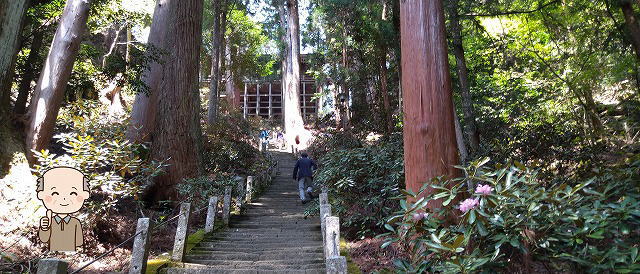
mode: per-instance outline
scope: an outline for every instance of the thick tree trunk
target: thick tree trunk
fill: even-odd
[[[281,30],[281,38],[283,45],[281,56],[282,60],[281,71],[281,86],[283,94],[283,100],[284,98],[284,92],[286,89],[287,78],[288,64],[288,57],[290,50],[290,43],[288,33],[287,12],[285,6],[285,0],[275,0],[274,4],[278,6],[278,10],[279,14]],[[282,111],[283,121],[286,121],[286,113]]]
[[[342,97],[340,103],[340,108],[341,124],[344,130],[350,130],[350,119],[351,117],[349,109],[349,97],[350,99],[347,83],[346,74],[345,77],[341,79],[340,86],[340,92]],[[348,54],[347,43],[346,45],[347,37],[346,29],[343,34],[344,36],[344,40],[342,50],[342,65],[345,72],[349,72]]]
[[[30,122],[26,132],[27,136],[26,141],[28,158],[31,164],[36,163],[31,150],[39,151],[47,148],[52,138],[56,119],[73,66],[86,28],[91,0],[69,0],[64,10],[57,30],[34,92],[29,108],[28,115]]]
[[[44,31],[39,31],[34,34],[30,49],[29,55],[25,63],[25,71],[18,88],[18,95],[16,101],[14,105],[14,113],[20,115],[24,114],[26,111],[26,105],[31,88],[31,84],[34,79],[36,75],[36,72],[39,68],[38,64],[40,59],[39,55],[42,48],[43,41]]]
[[[401,2],[401,15],[402,80],[404,100],[404,154],[406,186],[408,190],[418,191],[425,183],[429,183],[431,179],[438,176],[455,177],[460,173],[453,167],[459,163],[457,152],[453,112],[453,105],[448,60],[442,1],[422,0],[406,0]],[[431,201],[427,207],[432,208],[438,208],[442,206],[442,201]],[[431,194],[434,189],[428,188],[423,195],[427,196]]]
[[[227,100],[230,106],[235,109],[239,108],[240,104],[239,91],[235,84],[235,79],[234,74],[232,70],[232,57],[234,54],[230,44],[228,41],[225,45],[225,54],[226,62],[225,79],[226,77],[225,89],[227,96]]]
[[[477,129],[475,113],[471,96],[468,75],[468,71],[466,63],[462,37],[460,21],[458,11],[458,0],[452,0],[450,7],[450,27],[453,37],[453,52],[455,56],[458,74],[458,78],[460,86],[460,94],[462,99],[462,103],[465,125],[464,130],[469,142],[472,153],[477,151],[479,147],[479,133]]]
[[[185,178],[196,177],[202,172],[201,141],[202,134],[200,124],[200,100],[198,88],[199,57],[201,46],[203,0],[172,0],[167,2],[171,20],[167,21],[166,48],[170,54],[165,55],[157,89],[151,91],[158,95],[156,117],[156,123],[152,134],[151,159],[158,161],[167,161],[168,166],[165,173],[157,177],[155,183],[147,194],[155,201],[170,199],[175,199],[177,195],[175,186],[182,183]]]
[[[163,64],[154,62],[150,64],[149,69],[143,74],[142,79],[145,84],[148,88],[149,94],[141,93],[137,93],[135,99],[132,110],[129,128],[127,134],[129,140],[136,143],[150,141],[150,135],[155,126],[155,117],[157,102],[157,92],[159,84],[162,80]],[[149,51],[159,51],[168,52],[167,33],[170,25],[174,24],[172,15],[169,10],[169,4],[171,0],[159,0],[156,4],[148,40]]]
[[[220,26],[221,14],[221,0],[213,0],[213,13],[214,19],[212,35],[212,52],[211,75],[209,91],[209,97],[207,119],[208,124],[211,125],[215,123],[217,118],[219,96],[218,89],[219,73],[220,45],[222,38]]]
[[[630,39],[635,51],[638,60],[640,60],[640,26],[634,10],[631,1],[627,0],[620,1],[620,6],[624,16],[625,20],[625,24],[627,28]]]
[[[8,115],[8,110],[11,92],[11,86],[13,81],[15,65],[20,42],[20,33],[21,33],[26,11],[29,5],[29,0],[4,0],[0,2],[0,116]]]
[[[294,144],[296,137],[299,139],[304,127],[300,109],[300,41],[298,9],[298,0],[287,0],[287,34],[289,45],[284,62],[286,65],[286,72],[283,81],[284,103],[284,119],[285,130],[289,144]]]
[[[456,114],[455,107],[454,108],[454,117],[456,140],[457,145],[461,163],[465,164],[468,157],[468,154],[464,141],[462,130],[457,113]]]
[[[393,123],[391,107],[390,102],[388,91],[388,72],[386,62],[387,58],[386,57],[386,48],[384,48],[383,51],[384,56],[381,60],[380,67],[380,80],[382,97],[383,101],[384,115],[386,126],[387,133],[391,133],[393,129]]]

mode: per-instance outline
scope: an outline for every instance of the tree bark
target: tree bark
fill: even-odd
[[[459,163],[457,152],[453,112],[453,105],[448,60],[442,1],[422,0],[404,0],[400,6],[401,18],[402,80],[404,100],[404,154],[406,189],[417,192],[425,183],[429,183],[431,179],[438,176],[457,177],[459,173],[453,166]],[[429,203],[428,207],[432,209],[442,207],[442,201],[436,200]],[[428,188],[422,195],[427,196],[434,192],[432,188]]]
[[[638,60],[640,60],[640,26],[631,2],[632,1],[626,0],[620,1],[620,6],[625,19],[625,24],[627,28],[629,36]]]
[[[202,147],[201,140],[202,134],[200,124],[200,100],[198,88],[199,57],[201,46],[203,0],[171,0],[167,2],[171,20],[167,20],[166,48],[170,54],[165,55],[157,89],[152,91],[157,94],[156,124],[152,133],[151,159],[158,161],[167,161],[168,166],[165,173],[157,177],[155,183],[148,193],[156,201],[175,199],[177,195],[175,186],[182,183],[183,179],[198,176],[202,171]]]
[[[21,38],[20,35],[22,31],[25,15],[27,9],[30,1],[26,0],[4,0],[0,2],[0,116],[3,117],[8,113],[9,104],[16,60]]]
[[[211,125],[215,123],[217,118],[219,97],[218,88],[219,74],[220,44],[222,39],[221,34],[222,32],[220,28],[221,12],[221,0],[213,0],[213,12],[214,20],[212,34],[212,51],[211,76],[209,90],[209,97],[207,117],[208,124]]]
[[[304,125],[300,109],[300,40],[299,25],[298,4],[298,0],[287,0],[287,30],[286,34],[289,44],[289,48],[286,52],[284,63],[286,63],[286,72],[282,75],[286,75],[283,79],[284,107],[284,118],[285,130],[289,144],[293,144],[296,138],[300,138],[301,133],[304,129]]]
[[[132,110],[129,128],[127,132],[127,138],[132,142],[138,143],[150,140],[150,136],[155,126],[155,115],[157,103],[157,92],[159,84],[162,80],[163,64],[155,62],[150,64],[148,70],[141,76],[144,83],[148,88],[149,94],[137,92]],[[156,3],[151,27],[148,39],[148,51],[157,51],[168,52],[167,33],[173,19],[169,9],[170,0],[160,0]]]
[[[386,48],[384,48],[383,54],[384,54],[380,64],[380,69],[381,89],[382,97],[383,101],[384,115],[386,126],[387,133],[391,133],[393,130],[393,120],[389,96],[388,91],[388,72],[386,62],[387,58],[386,57]]]
[[[279,14],[281,30],[281,38],[283,45],[281,56],[282,60],[281,71],[281,87],[284,100],[284,93],[286,89],[287,78],[288,64],[288,57],[290,50],[290,45],[288,33],[287,12],[285,6],[285,0],[275,0],[274,4],[278,6],[278,10]],[[286,115],[285,111],[282,111],[283,121],[286,121]]]
[[[480,141],[479,138],[479,133],[477,129],[475,113],[471,96],[468,75],[468,71],[466,63],[461,31],[462,32],[458,10],[459,0],[452,0],[450,7],[450,27],[453,38],[453,51],[456,61],[458,76],[460,87],[460,93],[462,100],[465,126],[464,129],[468,139],[472,153],[478,150]]]
[[[56,119],[73,66],[86,28],[91,0],[69,0],[66,5],[48,55],[33,95],[28,113],[30,121],[27,131],[26,143],[28,159],[31,164],[35,163],[32,150],[39,151],[47,148],[52,138]]]
[[[26,111],[26,105],[31,88],[31,83],[34,79],[39,66],[39,55],[42,48],[44,33],[44,31],[41,31],[34,34],[30,49],[29,55],[25,63],[25,71],[18,88],[18,95],[16,101],[14,105],[14,113],[18,115],[23,115]]]

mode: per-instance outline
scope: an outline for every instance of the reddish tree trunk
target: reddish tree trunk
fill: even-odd
[[[404,104],[404,155],[406,186],[408,190],[418,191],[424,184],[428,184],[432,178],[439,176],[453,177],[458,175],[458,171],[454,167],[458,162],[454,124],[452,96],[447,51],[442,1],[430,0],[406,0],[401,2],[401,31],[402,67],[402,80]],[[427,207],[434,208],[441,207],[442,201],[431,201]],[[426,197],[434,191],[429,187],[426,192]]]
[[[147,192],[156,201],[176,198],[176,191],[175,186],[182,183],[184,179],[198,176],[202,171],[201,149],[200,104],[198,88],[199,57],[201,46],[203,0],[170,0],[168,4],[169,15],[173,20],[167,21],[166,46],[169,54],[165,55],[157,89],[152,91],[157,94],[157,108],[154,129],[152,133],[151,158],[157,161],[163,161],[167,160],[168,166],[165,173],[157,177],[154,186]]]
[[[4,115],[8,113],[8,109],[10,98],[11,87],[13,80],[15,64],[20,42],[20,35],[25,16],[26,9],[29,5],[29,0],[9,0],[0,2],[0,115]]]
[[[148,141],[155,126],[155,117],[157,101],[157,94],[158,86],[162,80],[163,64],[154,62],[150,64],[149,70],[144,73],[142,79],[149,90],[149,94],[141,93],[136,94],[135,100],[132,109],[130,125],[127,134],[128,139],[132,142],[141,142]],[[156,4],[148,40],[149,51],[168,51],[167,42],[167,34],[169,26],[174,23],[171,18],[169,7],[170,0],[159,0]]]
[[[64,10],[57,30],[34,92],[28,112],[30,122],[26,130],[27,137],[26,142],[28,159],[32,165],[35,161],[32,150],[40,151],[47,148],[52,138],[56,119],[73,66],[86,28],[91,0],[69,0]]]

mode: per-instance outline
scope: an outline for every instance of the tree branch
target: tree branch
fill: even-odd
[[[525,14],[529,14],[541,11],[542,10],[551,5],[556,4],[560,2],[560,0],[555,0],[547,3],[533,10],[519,11],[508,11],[500,12],[492,14],[471,14],[459,15],[462,17],[493,17],[510,15]]]

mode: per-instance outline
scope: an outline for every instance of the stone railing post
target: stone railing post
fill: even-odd
[[[328,194],[329,193],[323,192],[319,194],[319,199],[320,205],[328,204]]]
[[[214,197],[210,197],[208,205],[206,221],[205,226],[205,233],[209,233],[213,231],[214,229],[216,213],[217,213],[218,198],[219,197],[215,196]]]
[[[328,204],[321,204],[320,207],[320,213],[321,229],[323,241],[323,243],[326,247],[327,242],[326,241],[326,237],[325,233],[326,229],[326,217],[330,217],[331,215],[331,206]]]
[[[246,193],[245,197],[246,199],[246,203],[251,203],[252,199],[253,192],[254,176],[248,176],[246,182]]]
[[[68,264],[66,261],[55,258],[45,258],[47,259],[42,259],[38,261],[37,268],[37,274],[64,274],[68,273]]]
[[[173,251],[171,259],[175,261],[182,262],[184,257],[185,250],[186,244],[186,239],[188,231],[188,224],[190,213],[190,203],[182,203],[180,210],[180,216],[178,219],[178,224],[176,232]]]
[[[236,187],[238,193],[236,198],[236,202],[239,210],[241,211],[243,204],[244,200],[245,188],[245,180],[243,177],[239,176],[238,175],[235,179],[237,183]]]
[[[229,225],[230,212],[231,200],[231,187],[226,187],[224,196],[223,201],[223,222],[225,226]]]
[[[325,218],[325,233],[326,237],[325,248],[325,258],[328,259],[333,257],[340,256],[339,248],[340,238],[339,217],[330,216]]]
[[[131,255],[130,267],[129,274],[136,274],[145,273],[147,264],[148,254],[149,248],[150,222],[149,218],[139,218],[137,223],[136,232],[136,237],[135,237]]]
[[[332,257],[327,259],[326,262],[326,273],[329,274],[346,274],[347,272],[347,266],[346,257],[342,256],[335,256],[337,257]]]

